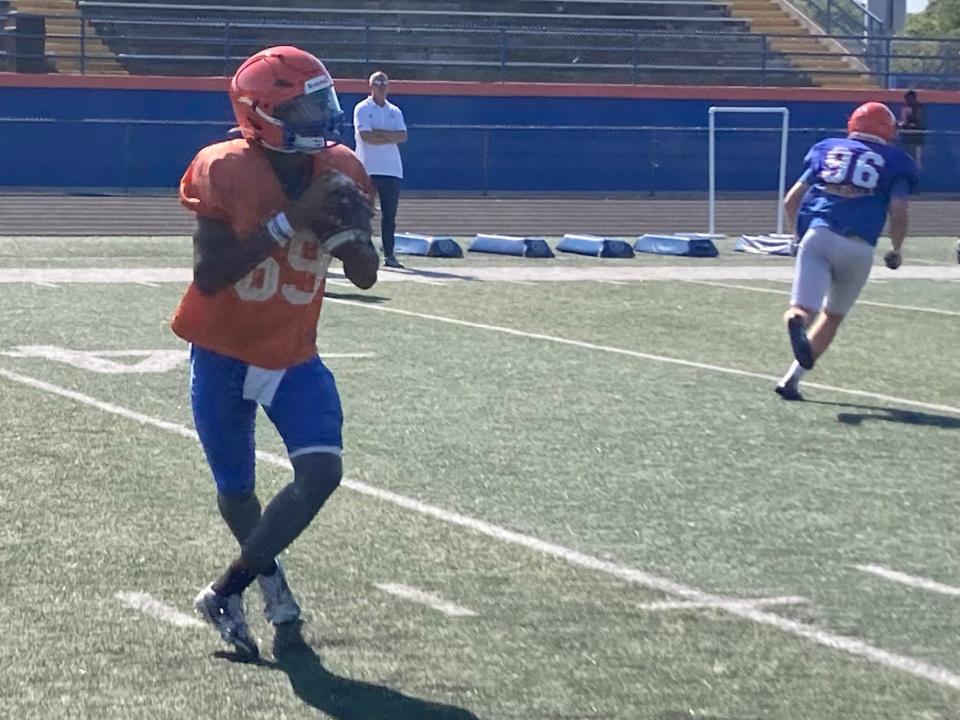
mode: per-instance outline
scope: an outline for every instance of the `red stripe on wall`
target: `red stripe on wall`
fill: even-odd
[[[440,81],[415,81],[393,80],[390,91],[398,95],[468,96],[489,97],[564,97],[640,99],[677,99],[743,101],[835,101],[862,102],[870,100],[896,102],[902,99],[902,90],[839,89],[780,87],[669,86],[559,83],[491,83]],[[228,77],[192,77],[34,74],[14,73],[0,73],[0,87],[210,91],[225,91],[228,85]],[[930,103],[960,104],[960,91],[919,90],[923,101]],[[367,81],[360,79],[337,79],[336,84],[340,92],[363,93],[367,92]]]
[[[228,84],[228,78],[218,77],[196,77],[190,78],[155,76],[97,75],[33,74],[21,73],[0,73],[0,87],[35,88],[164,90],[226,91]]]

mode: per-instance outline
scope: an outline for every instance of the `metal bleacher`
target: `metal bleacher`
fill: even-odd
[[[135,74],[208,75],[231,74],[241,60],[262,47],[277,44],[297,44],[318,54],[339,77],[362,77],[375,66],[402,78],[489,81],[558,81],[806,85],[809,77],[792,71],[786,59],[769,48],[765,37],[750,33],[746,20],[731,17],[726,3],[707,0],[409,0],[323,0],[240,0],[227,5],[184,0],[142,1],[79,0],[80,11],[127,70]]]
[[[11,11],[11,3],[7,0],[0,0],[0,27],[5,27],[8,13]],[[5,43],[0,43],[0,70],[4,69],[6,62],[7,48]]]

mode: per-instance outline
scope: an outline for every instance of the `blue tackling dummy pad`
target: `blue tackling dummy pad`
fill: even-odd
[[[786,234],[771,234],[767,235],[742,235],[735,245],[734,251],[755,254],[786,256],[792,255],[791,246],[794,236]]]
[[[463,258],[463,248],[450,236],[430,236],[407,233],[397,233],[395,237],[395,252],[399,254],[448,258]]]
[[[612,238],[589,235],[583,235],[565,234],[557,246],[558,251],[605,258],[634,258],[634,250],[627,241],[617,238]]]
[[[500,235],[478,234],[467,249],[472,252],[478,252],[507,255],[531,258],[552,258],[556,256],[543,238],[519,237]]]
[[[719,255],[719,251],[710,237],[695,236],[691,233],[684,235],[662,235],[646,234],[639,237],[634,245],[634,250],[638,252],[667,255],[694,257],[715,257]]]
[[[717,233],[687,232],[678,232],[673,234],[679,237],[694,239],[705,239],[716,240],[725,238],[725,235]]]

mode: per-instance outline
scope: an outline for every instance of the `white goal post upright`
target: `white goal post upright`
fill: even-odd
[[[716,129],[716,114],[721,113],[765,114],[780,114],[782,118],[781,143],[779,175],[779,186],[777,224],[777,233],[782,234],[784,230],[784,214],[783,201],[786,190],[786,173],[789,125],[789,110],[785,107],[754,107],[710,106],[708,113],[709,137],[709,170],[709,194],[708,198],[709,208],[709,234],[716,234],[716,141],[715,137]]]

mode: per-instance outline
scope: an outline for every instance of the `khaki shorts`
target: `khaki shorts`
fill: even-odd
[[[818,227],[808,230],[802,239],[797,257],[790,305],[799,306],[813,311],[822,309],[836,314],[845,315],[849,313],[869,276],[873,261],[874,248],[861,239],[843,236],[826,227]]]

